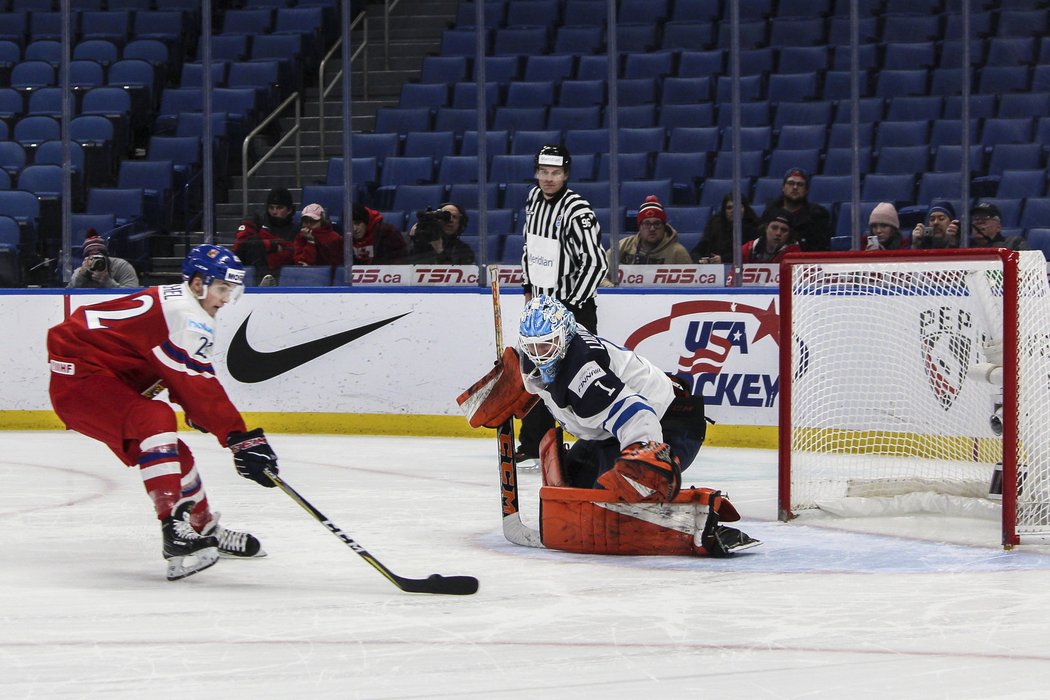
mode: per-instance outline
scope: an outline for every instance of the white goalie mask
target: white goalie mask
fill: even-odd
[[[565,355],[569,344],[576,333],[576,322],[572,313],[560,301],[545,295],[540,295],[531,299],[524,308],[519,325],[519,350],[533,362],[539,371],[543,382],[550,384],[557,374],[557,365]]]

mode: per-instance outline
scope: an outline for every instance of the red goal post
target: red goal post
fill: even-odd
[[[1041,252],[998,249],[953,249],[949,250],[798,253],[786,256],[780,273],[779,516],[784,521],[815,508],[850,516],[925,511],[998,518],[1004,547],[1012,547],[1024,537],[1050,537],[1050,296],[1045,259]],[[1002,505],[987,492],[998,462],[1002,463]],[[997,436],[992,416],[1001,414],[1001,434]]]

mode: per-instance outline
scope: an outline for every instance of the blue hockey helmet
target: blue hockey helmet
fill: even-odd
[[[577,333],[575,317],[560,301],[546,295],[537,295],[525,304],[519,326],[519,338],[518,347],[537,367],[544,383],[551,383],[556,376],[558,363],[565,356],[569,344]]]
[[[195,247],[189,252],[183,262],[182,269],[182,276],[184,281],[190,281],[196,273],[202,277],[205,286],[209,285],[215,280],[221,280],[233,284],[244,285],[245,269],[243,264],[237,256],[230,250],[221,246],[203,244]]]

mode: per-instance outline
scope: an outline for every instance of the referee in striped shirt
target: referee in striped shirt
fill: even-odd
[[[595,294],[608,269],[607,257],[600,240],[600,227],[591,205],[581,196],[567,187],[572,158],[564,145],[543,145],[535,158],[535,176],[538,184],[527,195],[523,232],[525,240],[522,262],[526,303],[534,295],[545,294],[557,298],[573,313],[578,323],[597,334],[597,313]],[[547,431],[554,426],[554,419],[542,404],[538,404],[522,421],[519,448],[515,455],[520,466],[533,466],[537,463],[539,442]]]

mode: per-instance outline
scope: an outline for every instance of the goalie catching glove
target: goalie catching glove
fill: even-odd
[[[678,458],[673,456],[668,445],[661,442],[650,441],[643,443],[634,443],[623,449],[613,468],[598,477],[598,484],[612,492],[621,500],[627,502],[655,502],[659,503],[672,501],[678,494],[681,488],[681,472]]]
[[[519,368],[520,364],[516,349],[508,347],[504,351],[500,362],[496,363],[495,367],[460,395],[457,400],[472,427],[483,427],[496,428],[512,417],[523,418],[539,400],[539,397],[529,393],[524,386]]]
[[[236,471],[243,477],[254,481],[267,488],[277,486],[263,471],[267,469],[274,474],[279,474],[276,455],[269,445],[261,427],[245,433],[231,432],[228,437],[227,445],[233,453]]]

